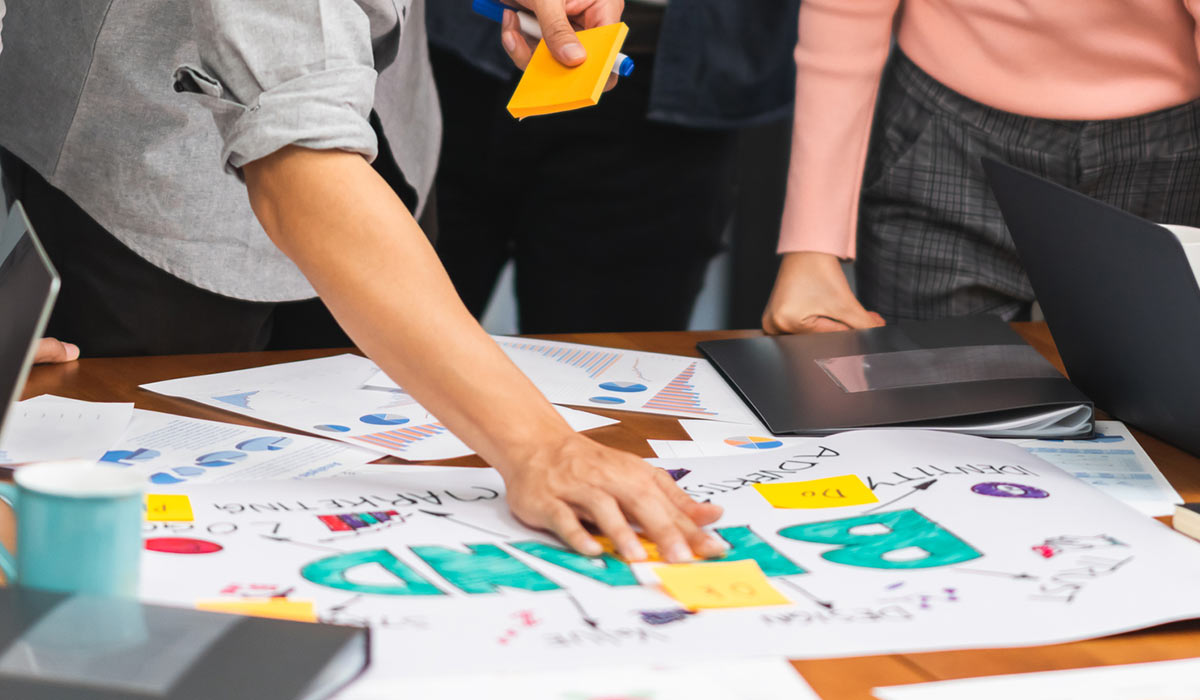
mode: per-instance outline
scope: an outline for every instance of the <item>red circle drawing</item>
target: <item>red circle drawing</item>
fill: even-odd
[[[199,539],[169,537],[165,538],[154,538],[146,539],[144,545],[146,550],[166,553],[181,554],[207,554],[221,551],[223,547],[216,543]]]

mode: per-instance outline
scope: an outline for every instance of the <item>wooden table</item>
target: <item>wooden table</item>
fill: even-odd
[[[1200,656],[1200,621],[1169,624],[1149,630],[1082,642],[1041,647],[907,654],[793,662],[816,691],[825,699],[869,699],[871,687],[986,675],[1027,672],[1163,660]],[[203,355],[122,359],[87,359],[67,365],[34,368],[24,395],[31,396],[48,393],[92,401],[133,401],[140,408],[256,426],[252,419],[181,400],[138,390],[139,384],[191,375],[226,371],[335,354],[339,351],[291,351],[285,352]],[[695,343],[702,340],[759,335],[755,330],[685,333],[618,333],[548,336],[556,340],[696,356]],[[688,439],[674,418],[588,408],[621,419],[621,424],[589,432],[599,441],[648,457],[654,456],[646,439]],[[1186,501],[1200,501],[1200,460],[1134,429],[1143,447]],[[1062,370],[1056,349],[1044,324],[1014,324],[1019,332]],[[0,538],[11,546],[13,529],[9,512],[0,513]],[[457,465],[483,465],[477,456],[452,460]]]

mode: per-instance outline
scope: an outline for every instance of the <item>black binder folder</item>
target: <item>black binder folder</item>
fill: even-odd
[[[859,331],[699,342],[698,346],[773,433],[783,435],[821,435],[862,428],[899,427],[939,429],[990,437],[1023,438],[1090,438],[1095,430],[1093,403],[999,318],[987,315],[924,322],[912,322]]]

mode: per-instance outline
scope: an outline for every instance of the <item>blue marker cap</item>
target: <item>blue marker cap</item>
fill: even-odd
[[[630,76],[634,70],[634,63],[633,59],[627,56],[623,56],[618,65],[616,71],[619,76],[624,77]]]
[[[496,22],[503,22],[503,14],[506,9],[513,9],[495,0],[473,0],[472,8],[477,13]]]

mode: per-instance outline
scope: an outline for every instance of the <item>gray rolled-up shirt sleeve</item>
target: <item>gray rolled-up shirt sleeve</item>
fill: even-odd
[[[222,158],[226,167],[235,170],[291,144],[313,149],[354,151],[373,161],[378,151],[378,141],[369,121],[377,78],[372,50],[373,23],[396,13],[392,0],[190,0],[201,65],[180,67],[175,74],[177,90],[195,93],[212,111],[224,143]]]

